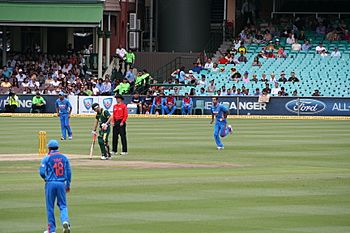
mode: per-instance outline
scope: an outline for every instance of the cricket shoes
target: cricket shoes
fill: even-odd
[[[217,147],[218,150],[224,150],[224,147]]]
[[[67,140],[63,137],[61,137],[61,140]]]
[[[49,232],[47,229],[46,231],[43,232],[45,233],[49,233]],[[57,233],[55,232],[50,232],[51,233]]]
[[[103,160],[107,160],[108,158],[106,156],[102,155],[100,159]]]
[[[71,136],[67,138],[70,140],[72,140],[74,138]]]
[[[119,153],[112,151],[111,154],[113,156],[117,155]]]
[[[63,233],[70,233],[71,228],[70,230],[70,224],[68,222],[64,222],[63,225]]]
[[[119,154],[123,156],[128,155],[128,152],[122,152]]]
[[[232,131],[232,126],[230,125],[228,125],[228,128],[229,134],[233,134],[232,133],[233,129]]]

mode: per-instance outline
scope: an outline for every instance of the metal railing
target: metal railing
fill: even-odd
[[[156,71],[156,77],[155,77],[157,80],[162,82],[168,79],[171,75],[171,73],[182,66],[186,66],[184,67],[189,68],[188,66],[193,64],[195,62],[194,57],[179,56],[181,57],[177,57],[166,64],[160,68]]]
[[[317,19],[319,15],[338,15],[339,20],[340,19],[342,15],[350,15],[350,12],[271,12],[271,18],[273,18],[275,14],[276,15],[293,15],[294,18],[297,15],[315,15],[315,16]]]
[[[212,56],[218,49],[222,43],[223,41],[223,35],[221,31],[212,31],[210,37],[210,38],[207,43],[205,47],[204,48],[204,53],[207,54],[208,57],[212,57]]]

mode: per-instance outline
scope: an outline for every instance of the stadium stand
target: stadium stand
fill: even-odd
[[[62,90],[71,95],[114,95],[113,91],[126,77],[131,86],[125,94],[132,94],[134,89],[142,93],[149,91],[155,95],[159,93],[181,95],[188,93],[195,95],[258,95],[257,89],[262,90],[266,88],[271,89],[275,86],[274,82],[279,82],[279,87],[284,89],[279,95],[285,95],[311,96],[317,89],[321,96],[342,97],[350,95],[350,49],[349,36],[347,28],[348,22],[325,18],[316,20],[312,18],[293,19],[282,17],[273,23],[269,22],[260,22],[259,26],[247,25],[225,51],[220,51],[202,67],[203,61],[196,61],[191,69],[174,71],[171,77],[164,77],[164,84],[154,79],[145,71],[140,71],[133,67],[132,72],[122,72],[116,68],[111,72],[110,79],[100,80],[89,74],[83,53],[56,56],[37,53],[33,55],[21,54],[10,56],[8,66],[0,70],[0,93],[8,93],[10,84],[13,92],[27,94],[39,91],[43,94],[56,94]],[[26,75],[29,84],[22,85],[23,80],[19,80],[20,70]],[[208,83],[214,81],[213,85],[208,93]],[[108,86],[108,91],[104,90],[103,83]],[[289,76],[293,72],[296,78]],[[149,77],[143,81],[142,76]],[[47,79],[52,75],[52,81]],[[280,79],[283,72],[285,77]],[[262,81],[263,76],[268,78]],[[58,86],[55,81],[59,82]]]

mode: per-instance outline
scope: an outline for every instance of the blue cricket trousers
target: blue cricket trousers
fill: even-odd
[[[224,147],[220,139],[220,137],[225,137],[229,132],[228,128],[226,126],[226,122],[216,122],[214,126],[214,138],[217,146],[220,147]]]
[[[162,111],[163,116],[164,114],[171,115],[176,111],[176,106],[172,106],[172,107],[170,110],[168,106],[163,106]]]
[[[68,114],[62,114],[61,112],[60,116],[61,130],[62,136],[65,140],[66,138],[66,134],[68,131],[68,137],[71,137],[72,135],[71,127],[70,126]]]
[[[182,115],[190,115],[191,113],[191,105],[186,105],[182,106]]]
[[[61,223],[68,222],[69,222],[67,205],[66,200],[66,186],[64,182],[47,182],[45,186],[46,205],[48,224],[48,231],[51,232],[55,232],[56,230],[56,225],[54,213],[54,207],[56,199],[57,199],[57,206],[59,207],[60,211],[60,215]]]

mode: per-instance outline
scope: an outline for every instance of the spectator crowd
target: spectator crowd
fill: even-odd
[[[247,21],[247,25],[232,42],[232,47],[225,52],[220,58],[215,59],[207,58],[203,63],[199,58],[189,70],[184,67],[180,67],[172,73],[162,84],[151,77],[147,70],[137,70],[134,65],[136,57],[133,51],[118,47],[115,54],[119,64],[118,69],[113,72],[111,76],[107,75],[102,79],[93,75],[88,68],[87,55],[91,52],[88,48],[82,52],[76,52],[70,46],[65,55],[53,55],[45,54],[35,50],[29,53],[17,54],[9,54],[7,64],[0,69],[0,93],[33,94],[37,96],[46,95],[56,95],[62,91],[68,95],[96,96],[101,95],[128,94],[134,94],[135,103],[139,113],[160,111],[160,113],[169,114],[174,113],[176,104],[172,96],[168,97],[168,93],[175,95],[185,95],[185,99],[196,95],[203,96],[254,96],[264,95],[279,96],[298,95],[297,90],[287,93],[282,85],[288,82],[294,83],[302,81],[294,71],[287,75],[284,71],[277,74],[273,72],[269,73],[256,74],[249,70],[240,70],[239,64],[248,62],[248,44],[264,45],[254,55],[252,66],[262,67],[262,59],[280,59],[287,58],[286,46],[290,47],[290,51],[308,51],[313,50],[321,56],[339,57],[343,54],[336,48],[329,52],[322,41],[316,46],[312,44],[312,40],[306,32],[311,31],[316,35],[321,37],[326,41],[344,40],[350,42],[350,36],[345,22],[334,17],[299,17],[295,18],[286,16],[276,17],[270,22],[262,22],[255,24],[258,20],[255,16],[252,6],[245,4],[242,8],[242,13]],[[221,74],[224,83],[231,83],[226,85],[217,85],[211,74]],[[191,112],[192,102],[186,99],[186,107],[180,110],[185,113]],[[247,87],[252,83],[262,83],[264,88],[251,90]],[[35,110],[43,111],[45,105],[40,103]],[[140,97],[139,93],[147,96],[143,100],[137,101]],[[316,89],[312,95],[316,96],[321,95]],[[200,86],[200,91],[196,90],[195,86]],[[162,109],[158,106],[168,106]],[[189,90],[186,86],[190,86]]]

